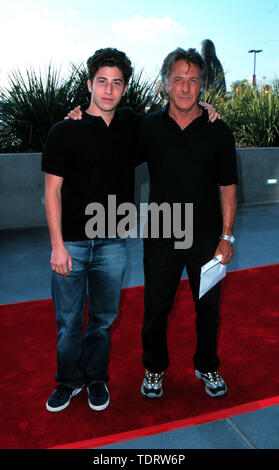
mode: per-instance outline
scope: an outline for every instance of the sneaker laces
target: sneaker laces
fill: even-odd
[[[147,370],[146,369],[145,377],[149,385],[152,384],[153,384],[157,385],[162,378],[163,378],[164,374],[164,372],[158,373],[154,373]]]
[[[211,383],[213,383],[217,384],[218,382],[222,382],[222,378],[220,376],[217,371],[213,371],[215,372],[209,372],[205,374],[208,379]]]

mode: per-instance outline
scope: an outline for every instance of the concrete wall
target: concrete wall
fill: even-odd
[[[46,226],[44,199],[44,174],[40,171],[41,161],[41,154],[0,154],[0,229],[16,228],[38,226]]]
[[[0,229],[5,229],[38,226],[46,226],[44,199],[44,174],[40,171],[41,161],[41,154],[0,154]],[[237,149],[237,161],[239,173],[238,200],[239,204],[253,204],[279,202],[279,148],[258,148],[254,149]],[[149,181],[147,166],[143,164],[136,169],[135,188],[136,203],[148,201]],[[277,179],[277,184],[267,184],[267,179]]]
[[[279,147],[273,148],[257,148],[237,149],[237,160],[239,177],[238,194],[238,200],[240,204],[255,204],[273,202],[279,202]],[[277,184],[268,184],[268,181],[273,179],[277,179]]]

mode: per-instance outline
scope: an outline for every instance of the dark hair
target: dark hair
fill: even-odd
[[[98,70],[101,67],[107,66],[112,67],[118,67],[122,71],[125,85],[127,85],[131,76],[133,71],[130,60],[125,53],[118,50],[114,48],[104,48],[96,51],[87,61],[88,76],[90,81],[92,81]]]
[[[185,60],[188,64],[192,63],[197,64],[200,68],[202,86],[204,86],[206,81],[207,73],[207,67],[205,62],[200,54],[194,48],[190,48],[187,50],[183,49],[179,47],[168,54],[164,60],[161,70],[161,74],[162,82],[164,83],[166,82],[173,67],[176,62],[180,60]]]

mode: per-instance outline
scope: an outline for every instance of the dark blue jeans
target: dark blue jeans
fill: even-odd
[[[110,328],[118,313],[121,288],[127,260],[126,240],[118,238],[114,239],[103,239],[89,240],[74,242],[65,242],[65,246],[72,257],[73,268],[69,276],[63,276],[53,272],[52,281],[52,295],[56,313],[56,320],[58,328],[57,349],[57,371],[55,379],[59,382],[74,388],[84,385],[89,385],[95,382],[107,382],[109,378],[107,370],[110,348]],[[88,292],[88,323],[83,334],[84,314]]]

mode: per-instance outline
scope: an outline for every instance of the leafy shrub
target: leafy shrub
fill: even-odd
[[[2,104],[0,112],[0,120],[3,124],[0,140],[0,151],[41,151],[50,128],[52,124],[64,118],[64,117],[74,104],[76,91],[76,85],[73,73],[68,80],[61,80],[58,72],[49,66],[45,79],[33,70],[27,70],[25,79],[19,70],[14,72],[9,76],[10,86],[9,90],[1,90],[1,94]]]
[[[205,90],[201,99],[213,105],[221,115],[221,117],[229,126],[232,130],[238,147],[260,147],[279,146],[279,82],[277,79],[271,86],[263,87],[253,87],[245,80],[232,83],[232,90],[231,94],[224,95],[218,91],[218,83],[210,88]]]
[[[231,99],[223,109],[223,118],[231,128],[234,134],[238,146],[251,147],[266,147],[279,145],[279,97],[278,88],[271,86],[266,92],[264,88],[246,86],[233,92]]]
[[[150,82],[146,79],[143,78],[143,71],[138,72],[134,72],[132,76],[126,93],[120,102],[120,106],[128,106],[137,112],[142,113],[149,112],[147,113],[156,111],[162,107],[163,103],[163,98],[161,97],[160,88],[158,88],[158,83],[156,79],[154,81]]]
[[[0,90],[0,99],[2,103],[0,109],[0,152],[41,152],[50,128],[55,122],[62,120],[75,107],[88,101],[90,97],[87,87],[87,71],[84,65],[76,65],[72,63],[68,79],[61,79],[60,74],[50,65],[44,78],[33,70],[27,70],[25,78],[18,69],[10,75],[9,89]],[[218,76],[216,81],[211,87],[204,90],[200,99],[213,105],[221,115],[222,119],[229,125],[233,132],[238,147],[249,146],[279,146],[279,80],[275,81],[269,88],[264,91],[258,87],[253,88],[244,80],[233,83],[231,94],[224,95],[218,85]],[[143,77],[143,70],[132,75],[127,92],[121,101],[120,106],[129,106],[137,112],[153,112],[160,108],[164,102],[157,80],[151,82]]]

